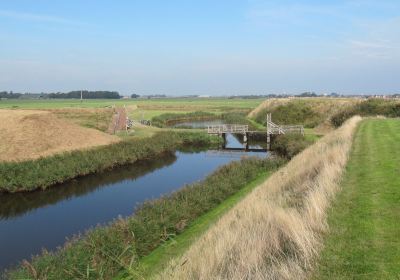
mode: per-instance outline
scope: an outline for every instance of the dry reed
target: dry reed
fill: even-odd
[[[154,278],[161,279],[305,279],[312,269],[316,258],[321,247],[321,234],[327,231],[326,215],[330,202],[337,191],[339,182],[347,161],[352,142],[353,135],[361,117],[353,117],[338,129],[330,133],[292,159],[289,163],[274,174],[227,213],[212,227],[190,247],[184,255],[171,261],[165,270]]]

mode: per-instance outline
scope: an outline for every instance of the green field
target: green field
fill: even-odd
[[[128,106],[130,118],[137,119],[151,119],[156,116],[166,113],[186,113],[198,111],[209,112],[217,114],[233,111],[249,112],[266,99],[261,98],[255,99],[245,99],[241,98],[229,99],[221,98],[164,98],[146,99],[142,98],[136,99],[90,99],[81,101],[77,99],[62,99],[30,100],[29,99],[15,100],[11,99],[7,100],[0,100],[0,109],[4,108],[25,109],[50,109],[73,108],[101,108],[110,107],[114,105],[119,106]]]
[[[341,186],[342,190],[329,214],[329,224],[331,232],[327,237],[315,279],[400,279],[400,119],[394,119],[380,120],[374,119],[363,121],[355,138],[353,149],[343,182]]]
[[[257,99],[247,99],[237,98],[233,99],[223,98],[170,98],[148,99],[141,98],[139,99],[89,99],[81,101],[77,99],[39,99],[35,100],[31,99],[17,99],[0,100],[0,108],[40,109],[63,108],[73,107],[78,108],[94,108],[105,107],[114,105],[137,105],[144,108],[150,107],[153,108],[167,109],[186,108],[187,111],[202,109],[217,110],[228,108],[234,108],[249,109],[254,108],[266,99],[261,98]]]

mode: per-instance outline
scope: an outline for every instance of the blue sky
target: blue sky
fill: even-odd
[[[124,94],[136,93],[143,94],[162,93],[174,95],[189,94],[210,94],[214,95],[237,94],[297,93],[305,91],[350,93],[400,93],[400,1],[371,1],[367,0],[339,1],[266,1],[256,0],[240,1],[236,0],[158,1],[150,0],[136,1],[20,0],[0,1],[0,90],[27,91],[33,92],[64,91],[79,89],[100,90],[117,90]]]

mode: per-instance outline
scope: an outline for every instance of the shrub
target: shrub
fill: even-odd
[[[312,141],[307,139],[303,136],[298,134],[287,134],[285,135],[278,135],[272,140],[271,145],[271,150],[275,152],[279,155],[287,158],[290,159],[300,152],[312,143]]]
[[[336,127],[341,126],[346,120],[355,115],[368,116],[373,116],[380,115],[388,117],[400,117],[400,103],[395,101],[390,100],[376,99],[368,99],[368,100],[357,104],[352,107],[342,111],[334,115],[331,119],[331,123]]]
[[[321,115],[313,111],[311,105],[299,100],[294,101],[280,105],[272,109],[266,108],[262,110],[256,115],[255,120],[260,123],[265,124],[266,122],[266,113],[272,113],[273,119],[274,122],[281,125],[285,125],[294,124],[292,125],[300,124],[311,128],[316,126],[324,120]]]

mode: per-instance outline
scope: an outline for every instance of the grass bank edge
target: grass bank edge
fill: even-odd
[[[207,147],[211,145],[217,145],[221,139],[199,132],[159,132],[151,137],[140,139],[129,139],[113,144],[85,150],[78,150],[54,155],[33,160],[18,162],[0,162],[0,192],[9,192],[9,193],[42,189],[82,176],[103,171],[121,165],[133,163],[138,160],[151,158],[168,151],[173,151],[179,148],[189,145],[196,145],[200,147]]]
[[[23,261],[21,265],[14,270],[8,272],[9,279],[27,279],[31,278],[46,279],[73,279],[80,278],[97,279],[102,278],[109,279],[115,276],[123,269],[135,273],[137,261],[149,254],[159,246],[163,245],[172,236],[183,233],[188,225],[198,217],[213,209],[225,200],[239,191],[259,175],[261,171],[267,170],[274,171],[287,161],[279,158],[272,160],[265,160],[250,158],[239,162],[235,161],[219,168],[212,174],[206,177],[203,181],[189,185],[165,197],[143,203],[132,216],[115,220],[107,226],[101,226],[87,231],[85,235],[74,238],[57,251],[53,253],[45,252],[41,255],[34,258],[31,262]],[[187,219],[187,223],[180,229],[180,222]]]
[[[133,275],[143,279],[150,279],[157,273],[163,269],[170,259],[182,255],[184,252],[190,245],[196,239],[202,234],[224,214],[257,186],[267,179],[272,172],[273,171],[263,171],[253,180],[236,193],[229,197],[217,206],[196,219],[188,226],[186,230],[175,238],[166,242],[166,243],[156,249],[148,255],[144,257],[139,261],[138,268]],[[125,272],[115,278],[116,279],[132,279],[132,275],[127,272]]]

